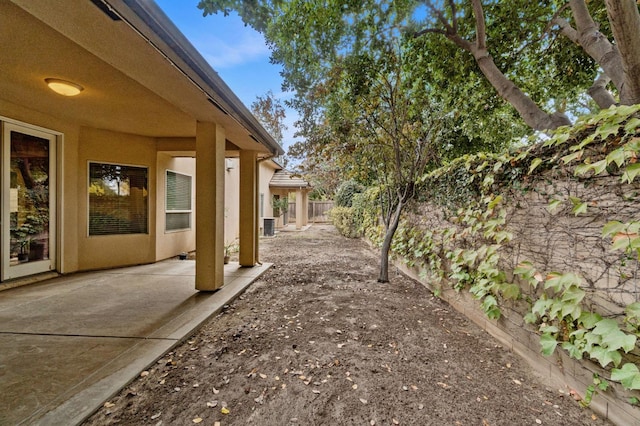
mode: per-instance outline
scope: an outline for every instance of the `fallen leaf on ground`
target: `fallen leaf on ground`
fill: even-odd
[[[144,377],[149,375],[149,371],[142,371],[140,374],[141,377]]]
[[[202,418],[198,417],[196,419],[195,417],[192,421],[192,422],[198,424],[196,423],[200,423],[204,420]]]
[[[362,398],[358,399],[364,404],[367,404],[368,402],[366,399]]]
[[[262,379],[266,379],[267,377],[267,375],[262,373],[259,374],[259,375]]]
[[[110,402],[105,402],[104,405],[105,408],[110,408],[114,406],[115,406],[115,404]]]
[[[515,379],[513,379],[513,382],[518,385],[521,385],[522,384],[519,380]]]
[[[151,419],[154,420],[160,417],[162,413],[163,412],[159,412],[151,416]]]
[[[228,408],[224,407],[221,408],[221,413],[226,415],[230,413],[230,410]]]
[[[357,383],[356,385],[355,383],[353,386],[352,384],[352,389],[356,390],[358,387]]]
[[[211,407],[209,408],[216,407],[218,405],[218,401],[211,401],[206,403],[207,407]]]
[[[392,423],[395,425],[399,425],[400,423],[397,419],[393,418],[395,419],[392,419]]]

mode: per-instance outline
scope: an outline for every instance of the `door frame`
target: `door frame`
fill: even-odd
[[[0,145],[1,151],[0,160],[0,185],[2,189],[2,195],[0,199],[0,281],[23,277],[49,271],[60,271],[61,261],[61,225],[59,211],[61,211],[60,188],[60,162],[63,137],[62,133],[5,117],[0,116]],[[29,262],[20,265],[10,266],[9,250],[10,244],[9,213],[10,207],[10,195],[8,190],[10,186],[10,131],[16,131],[49,140],[50,151],[49,166],[49,236],[50,240],[48,260]]]

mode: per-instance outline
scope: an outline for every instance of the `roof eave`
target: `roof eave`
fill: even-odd
[[[153,0],[122,0],[126,7],[144,23],[152,34],[144,34],[151,39],[156,38],[169,48],[169,52],[162,48],[163,53],[171,59],[178,59],[188,67],[182,70],[194,83],[201,82],[206,86],[201,88],[205,91],[214,105],[233,118],[250,133],[257,142],[268,148],[273,155],[284,155],[283,149],[263,127],[248,109],[175,25]],[[107,0],[111,3],[117,3],[112,0]]]

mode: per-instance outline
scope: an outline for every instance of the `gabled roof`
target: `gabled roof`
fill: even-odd
[[[286,170],[277,170],[274,174],[268,185],[272,188],[289,188],[293,189],[304,188],[311,188],[311,186],[308,182],[301,178],[293,175],[293,174]]]

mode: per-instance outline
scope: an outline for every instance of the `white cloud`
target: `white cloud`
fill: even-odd
[[[198,41],[196,47],[214,69],[219,69],[230,68],[270,57],[270,52],[261,34],[254,32],[245,31],[239,34],[235,37],[230,36],[223,39],[219,37],[210,37]]]

